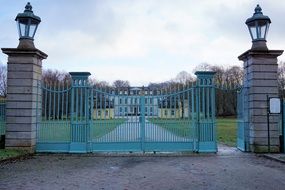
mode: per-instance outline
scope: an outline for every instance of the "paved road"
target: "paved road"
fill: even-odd
[[[130,117],[126,122],[120,125],[114,130],[107,134],[102,137],[95,139],[92,140],[95,142],[113,142],[138,141],[139,143],[141,136],[141,125],[139,121],[138,122],[138,117]],[[146,120],[145,125],[145,140],[150,142],[153,141],[179,142],[184,142],[191,141],[191,139],[183,138],[176,135]]]
[[[23,190],[28,189],[100,189],[110,190],[143,189],[145,190],[152,189],[166,190],[171,189],[201,189],[205,190],[212,189],[230,189],[245,190],[250,189],[267,190],[271,189],[278,190],[284,190],[285,184],[285,164],[270,160],[251,154],[242,154],[237,151],[225,151],[225,153],[221,153],[214,155],[196,155],[179,157],[171,156],[167,157],[151,156],[128,156],[117,156],[109,157],[89,155],[37,155],[30,159],[10,163],[0,164],[0,189],[19,189]]]

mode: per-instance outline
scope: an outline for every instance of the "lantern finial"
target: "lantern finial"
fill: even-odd
[[[23,12],[34,12],[32,11],[32,7],[29,1],[25,7],[25,11]]]
[[[254,15],[257,14],[263,14],[262,11],[261,7],[260,7],[258,3],[257,6],[256,6]]]

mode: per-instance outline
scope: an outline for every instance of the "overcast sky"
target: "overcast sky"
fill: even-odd
[[[227,66],[243,64],[236,57],[251,47],[251,39],[244,21],[253,15],[255,6],[259,3],[264,14],[270,17],[272,22],[268,36],[267,44],[270,49],[285,49],[285,21],[284,16],[285,0],[238,0],[234,1],[228,0],[103,0],[31,0],[34,14],[41,17],[42,21],[36,34],[34,43],[37,48],[48,54],[48,58],[42,63],[45,69],[49,68],[67,71],[90,71],[93,77],[110,82],[116,79],[129,80],[132,85],[146,85],[150,82],[161,82],[173,78],[181,71],[192,72],[197,65],[206,62],[210,64]],[[19,0],[0,0],[1,4],[0,11],[0,21],[1,25],[0,46],[10,48],[18,47],[18,37],[15,18],[18,13],[23,11],[27,1]],[[0,57],[0,62],[7,63],[7,56],[2,53]],[[281,55],[280,60],[285,61],[285,57]]]

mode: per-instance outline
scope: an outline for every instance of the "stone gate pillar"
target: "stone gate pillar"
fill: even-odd
[[[255,152],[267,152],[268,150],[267,109],[268,111],[267,97],[278,97],[277,71],[278,67],[277,62],[277,57],[283,53],[283,50],[268,50],[266,43],[266,37],[267,31],[271,22],[269,17],[263,15],[260,6],[256,6],[254,15],[246,21],[252,38],[252,48],[242,54],[237,58],[243,62],[244,74],[243,84],[246,89],[245,95],[246,104],[244,112],[249,114],[248,117],[249,118],[248,133],[245,138],[246,138],[249,144],[248,151]],[[279,115],[271,115],[269,123],[270,127],[270,148],[271,152],[279,152],[279,138],[278,129]]]
[[[12,148],[29,150],[31,152],[35,151],[36,137],[37,106],[41,101],[41,92],[38,88],[38,84],[41,80],[42,74],[42,60],[48,57],[47,55],[34,47],[33,39],[37,27],[31,27],[32,24],[37,26],[40,22],[40,18],[34,15],[30,3],[27,3],[24,13],[19,13],[16,18],[16,20],[21,27],[19,33],[20,38],[18,48],[2,48],[3,53],[8,54],[7,83],[6,119],[6,129],[5,148],[10,149]]]
[[[6,127],[5,148],[21,148],[26,149],[33,151],[35,146],[36,140],[36,116],[38,101],[40,102],[41,98],[40,90],[38,88],[38,82],[41,81],[42,73],[42,59],[44,59],[48,56],[46,54],[37,49],[6,48],[2,48],[3,53],[8,54],[7,85],[6,117]]]

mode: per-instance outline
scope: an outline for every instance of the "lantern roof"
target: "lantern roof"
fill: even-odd
[[[25,7],[25,9],[23,13],[19,13],[16,17],[15,20],[17,21],[18,18],[31,18],[37,20],[39,22],[41,22],[41,18],[40,17],[33,14],[32,7],[29,1]]]
[[[271,22],[271,21],[269,17],[264,15],[263,15],[261,7],[259,5],[258,3],[255,9],[255,11],[253,15],[253,16],[247,19],[246,22],[247,25],[256,20],[265,20],[269,21],[270,24]]]

